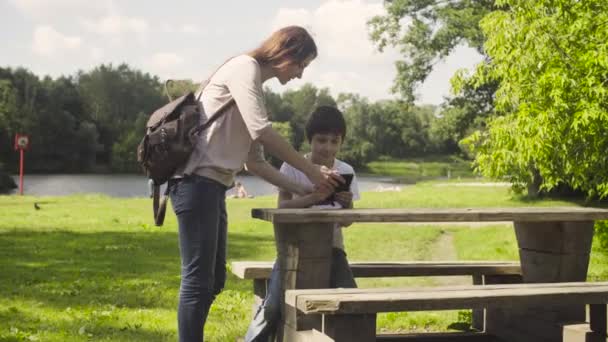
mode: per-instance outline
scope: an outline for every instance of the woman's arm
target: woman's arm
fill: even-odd
[[[300,195],[305,195],[312,192],[313,189],[294,182],[280,172],[266,161],[264,160],[256,159],[254,160],[249,160],[245,165],[246,170],[251,172],[272,184],[283,190]]]
[[[286,162],[304,173],[310,179],[313,184],[327,191],[332,191],[338,184],[338,182],[343,182],[343,179],[335,172],[328,170],[322,172],[320,168],[316,166],[302,156],[279,134],[271,127],[267,127],[260,133],[259,140],[267,151],[276,157]]]

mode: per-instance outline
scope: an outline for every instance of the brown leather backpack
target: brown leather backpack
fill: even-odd
[[[162,226],[165,216],[169,185],[160,201],[160,186],[168,182],[178,168],[187,162],[193,150],[200,133],[206,129],[215,121],[233,104],[234,99],[224,105],[203,124],[199,124],[201,116],[200,94],[209,81],[209,79],[199,87],[199,96],[195,97],[194,93],[190,92],[174,100],[170,96],[167,92],[170,102],[157,110],[151,115],[146,125],[146,132],[137,149],[137,159],[148,178],[154,182],[153,195],[153,211],[156,226]],[[166,91],[168,84],[170,80],[165,85]]]

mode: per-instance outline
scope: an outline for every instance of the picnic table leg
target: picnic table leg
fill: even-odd
[[[484,331],[485,327],[484,326],[485,317],[484,319],[484,310],[485,309],[482,308],[478,309],[473,309],[472,312],[472,319],[471,326],[472,328],[480,331]],[[473,277],[473,284],[476,285],[483,285],[483,275],[479,274],[475,274],[471,277]]]
[[[291,329],[297,331],[315,329],[321,331],[321,317],[317,315],[303,316],[292,310],[285,304],[284,297],[285,289],[309,289],[330,288],[330,278],[333,232],[333,223],[303,223],[301,224],[275,224],[274,229],[280,273],[281,287],[282,321],[279,325],[278,340],[280,341],[283,334],[282,327],[287,331]]]
[[[515,231],[518,243],[523,279],[524,283],[541,283],[586,281],[594,221],[574,221],[570,222],[556,221],[554,222],[514,222]],[[504,339],[524,342],[555,341],[561,341],[562,332],[559,323],[569,321],[585,321],[585,305],[563,307],[557,302],[555,306],[540,308],[528,308],[504,310],[496,309],[487,310],[486,315],[487,319],[486,323],[487,331]]]
[[[330,337],[336,342],[376,342],[376,314],[362,314],[354,315],[323,315],[324,322],[323,323],[323,333]]]
[[[563,330],[563,338],[562,342],[605,342],[607,339],[607,308],[606,304],[590,304],[590,324],[574,324],[564,325]]]

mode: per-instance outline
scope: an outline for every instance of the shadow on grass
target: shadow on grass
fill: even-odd
[[[547,194],[543,194],[535,196],[531,196],[524,194],[513,194],[513,198],[523,203],[531,203],[529,204],[546,202],[548,200],[566,202],[575,205],[584,207],[603,208],[608,208],[608,200],[590,199],[587,198],[582,195],[567,195]]]
[[[50,228],[48,232],[16,230],[0,234],[0,296],[4,298],[17,298],[39,302],[60,308],[84,306],[91,303],[113,305],[118,307],[175,309],[180,270],[179,252],[176,232],[110,232],[78,233],[67,231],[54,231]],[[229,261],[235,259],[254,259],[261,254],[273,254],[273,243],[272,238],[246,234],[229,234]],[[243,289],[249,282],[234,284],[234,277],[230,277],[228,286],[234,285]]]

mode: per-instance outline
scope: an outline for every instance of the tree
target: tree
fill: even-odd
[[[265,102],[271,121],[276,122],[289,122],[293,115],[293,110],[289,106],[283,99],[281,94],[275,93],[269,88],[267,86],[264,91]]]
[[[199,88],[200,84],[195,83],[191,80],[187,79],[181,80],[172,80],[168,83],[165,82],[162,92],[168,102],[167,94],[167,90],[172,99],[180,97],[190,92],[196,92]]]
[[[494,113],[493,101],[495,92],[500,82],[494,81],[490,81],[484,84],[478,85],[473,84],[464,74],[457,73],[452,80],[458,92],[458,96],[448,99],[441,107],[438,119],[433,122],[430,129],[430,136],[436,149],[441,153],[457,153],[461,152],[460,147],[461,140],[478,130],[485,130],[487,121]]]
[[[123,132],[122,136],[112,147],[112,152],[111,167],[112,171],[125,172],[142,172],[137,161],[137,148],[143,136],[149,115],[141,111],[130,130]]]
[[[112,159],[111,155],[114,144],[123,138],[123,133],[132,129],[139,113],[150,113],[161,106],[167,101],[161,93],[162,86],[157,77],[140,71],[131,69],[128,65],[122,64],[117,67],[102,64],[89,72],[79,72],[76,80],[88,114],[88,118],[97,126],[99,133],[99,141],[101,149],[97,154],[97,160],[101,163],[109,164]]]
[[[370,139],[367,129],[369,121],[370,111],[370,105],[368,100],[356,94],[339,94],[337,100],[338,107],[344,114],[347,127],[347,131],[346,138],[342,146],[339,157],[350,164],[355,167],[362,167],[377,156],[377,150],[374,144]]]
[[[298,150],[305,141],[305,125],[314,108],[321,105],[336,105],[335,101],[331,96],[328,89],[319,89],[312,85],[307,83],[297,90],[288,90],[283,93],[281,99],[285,105],[280,109],[285,112],[281,117],[285,118],[286,114],[290,114],[289,119],[292,129],[293,137],[292,144]]]
[[[72,79],[68,77],[61,77],[56,80],[46,77],[41,80],[35,75],[24,69],[0,69],[0,82],[3,95],[0,99],[0,110],[4,119],[0,133],[3,141],[11,141],[16,133],[22,133],[29,134],[31,138],[31,148],[28,154],[28,170],[49,172],[66,171],[81,171],[89,169],[93,165],[97,133],[93,125],[82,120],[86,117],[83,111],[84,105],[76,87]],[[17,154],[12,151],[12,143],[2,144],[1,159],[7,161],[8,165],[16,165]]]
[[[17,111],[17,93],[9,79],[0,79],[0,161],[10,161],[9,155],[12,153],[12,139],[14,135],[15,129],[14,125],[15,115]]]
[[[488,132],[478,131],[466,140],[476,154],[476,162],[480,171],[486,176],[509,179],[519,191],[527,189],[546,192],[565,187],[586,192],[588,197],[608,197],[608,160],[605,156],[608,149],[608,136],[605,132],[608,125],[608,28],[608,2],[601,0],[541,0],[535,1],[499,0],[497,5],[508,6],[509,10],[496,11],[484,19],[481,24],[487,39],[485,50],[491,58],[479,68],[473,78],[474,83],[485,84],[499,80],[500,84],[496,93],[496,110],[504,116],[491,119]]]
[[[291,126],[288,122],[273,122],[272,127],[284,138],[288,141],[293,141],[293,134]],[[273,155],[268,155],[269,159],[269,162],[273,165],[278,168],[281,166],[282,162],[281,160]]]
[[[371,29],[370,37],[377,45],[380,51],[390,45],[398,48],[404,55],[404,60],[396,62],[397,74],[392,90],[400,94],[402,99],[411,105],[414,101],[416,88],[423,83],[438,61],[448,56],[455,47],[462,44],[475,48],[480,54],[484,54],[483,44],[485,40],[483,33],[479,26],[480,19],[495,9],[494,0],[455,0],[451,1],[437,0],[393,0],[384,2],[387,10],[387,15],[373,17],[368,24]]]

